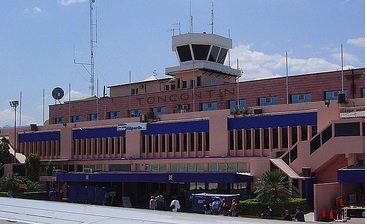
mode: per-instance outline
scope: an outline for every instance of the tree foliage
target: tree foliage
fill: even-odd
[[[15,194],[18,192],[19,192],[19,184],[24,183],[24,179],[18,174],[11,173],[11,174],[0,179],[0,187],[1,191],[6,191],[6,192],[10,191]]]
[[[9,140],[4,137],[1,139],[0,146],[0,166],[4,164],[7,164],[12,162],[12,156],[9,151],[9,145],[8,147],[9,141]]]
[[[270,170],[263,174],[257,184],[256,190],[255,193],[259,194],[256,198],[256,200],[266,204],[275,204],[273,203],[288,201],[291,196],[291,192],[289,184],[288,177],[282,172],[278,170]]]
[[[52,171],[53,173],[54,166],[51,160],[47,163],[49,164],[46,166],[46,171],[48,176],[52,176]]]
[[[40,158],[38,154],[30,154],[26,159],[26,165],[27,175],[30,180],[34,181],[38,181],[39,179],[40,162]]]

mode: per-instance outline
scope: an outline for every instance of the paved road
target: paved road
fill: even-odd
[[[0,198],[0,224],[19,223],[64,224],[80,224],[84,223],[97,224],[107,224],[124,223],[135,224],[139,223],[150,224],[160,223],[167,224],[195,224],[199,223],[204,224],[238,224],[279,223],[285,223],[284,221],[274,220],[255,219],[235,217],[214,216],[210,215],[187,213],[175,213],[168,211],[154,211],[150,210],[115,207],[68,203],[62,202],[42,201],[11,198]],[[359,222],[351,222],[356,220],[355,219],[348,221],[348,223],[359,224],[364,223],[364,219]],[[309,215],[305,218],[312,216]]]

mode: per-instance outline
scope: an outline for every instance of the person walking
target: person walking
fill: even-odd
[[[299,222],[305,222],[305,219],[304,214],[300,207],[298,206],[296,209],[295,220]]]
[[[236,199],[232,199],[231,207],[230,208],[230,212],[233,217],[236,217],[237,215],[237,209],[236,211],[237,207],[237,204],[235,200]]]
[[[172,212],[176,212],[180,209],[180,205],[179,201],[175,198],[171,201],[170,207],[172,211]]]
[[[290,221],[292,221],[292,216],[290,215],[288,210],[285,210],[285,214],[283,218],[283,220]]]
[[[149,208],[152,210],[156,210],[157,206],[156,200],[155,200],[154,196],[151,196],[151,198],[149,202]]]
[[[222,200],[221,207],[222,213],[224,216],[228,216],[229,210],[229,206],[224,197]]]
[[[214,215],[218,215],[219,213],[220,203],[220,199],[218,198],[213,198],[211,206],[213,216]]]

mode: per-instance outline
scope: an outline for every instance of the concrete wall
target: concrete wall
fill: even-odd
[[[335,208],[336,206],[336,198],[340,196],[341,196],[340,187],[340,183],[334,183],[336,182],[332,183],[316,184],[314,186],[314,220],[319,220],[321,216],[322,209],[326,209],[327,213],[328,215],[329,213],[330,208]]]

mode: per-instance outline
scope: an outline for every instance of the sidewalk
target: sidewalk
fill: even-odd
[[[352,218],[348,220],[346,221],[348,222],[335,222],[337,221],[329,222],[330,223],[339,223],[356,224],[365,224],[365,218]],[[312,212],[305,214],[305,218],[306,222],[324,223],[329,223],[327,222],[319,222],[314,220],[314,213]]]

